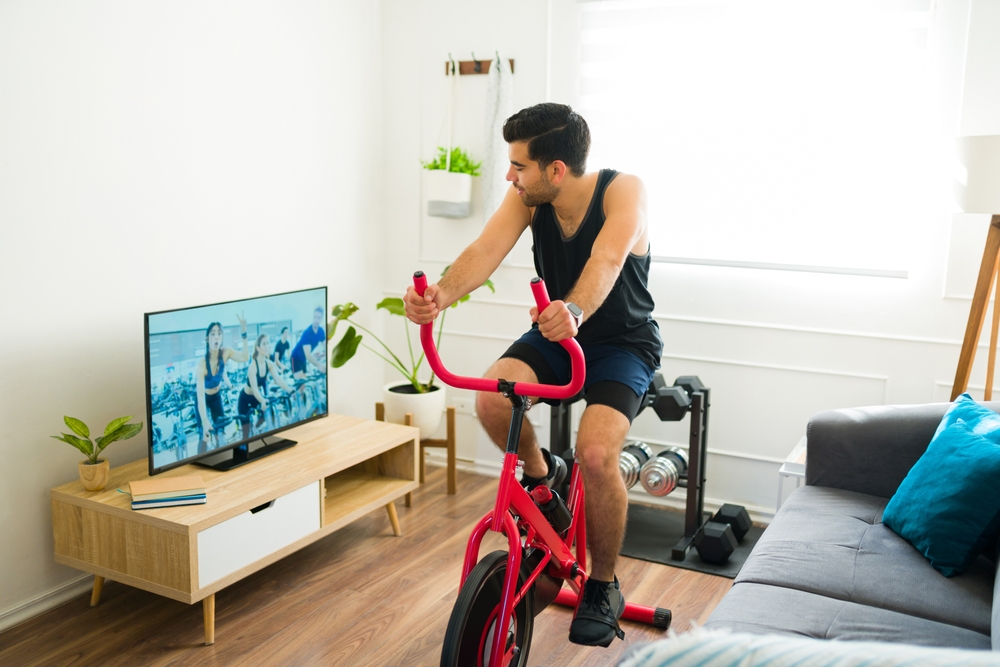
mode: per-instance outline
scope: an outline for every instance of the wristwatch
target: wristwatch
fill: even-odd
[[[584,314],[583,310],[578,306],[572,302],[568,302],[564,305],[566,305],[567,309],[574,318],[577,329],[579,329],[582,323]]]

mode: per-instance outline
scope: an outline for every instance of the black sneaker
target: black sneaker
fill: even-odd
[[[552,456],[548,450],[541,448],[541,452],[546,463],[547,467],[547,474],[542,478],[536,478],[522,473],[521,485],[525,487],[529,492],[537,486],[542,485],[552,488],[558,488],[566,479],[568,472],[568,468],[564,459],[560,456]]]
[[[608,647],[616,636],[620,639],[624,639],[624,633],[620,628],[618,621],[625,608],[625,601],[620,589],[619,581],[616,576],[613,583],[599,582],[590,578],[586,581],[581,602],[570,627],[569,642],[582,645]]]

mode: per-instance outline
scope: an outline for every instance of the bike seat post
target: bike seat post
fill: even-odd
[[[515,384],[502,379],[498,381],[499,392],[510,401],[512,405],[512,414],[505,453],[517,454],[518,450],[524,415],[530,407],[530,401],[525,397],[520,396],[515,393]]]
[[[497,532],[502,532],[503,518],[509,510],[510,504],[510,492],[511,484],[516,484],[514,477],[518,462],[518,451],[524,416],[530,405],[530,401],[525,397],[520,396],[515,393],[515,383],[500,379],[498,383],[498,388],[501,394],[511,402],[512,408],[511,418],[500,485],[493,513],[493,520],[491,524],[491,529]]]

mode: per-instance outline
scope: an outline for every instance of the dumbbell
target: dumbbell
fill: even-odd
[[[644,464],[650,460],[653,456],[652,451],[646,443],[635,441],[630,441],[624,446],[619,459],[619,469],[625,485],[626,489],[630,489],[638,482],[641,470]]]
[[[690,395],[695,392],[701,392],[705,390],[705,386],[697,376],[682,376],[677,378],[672,386],[667,386],[662,374],[657,373],[648,387],[639,410],[651,406],[661,421],[680,421],[690,409],[691,403]]]
[[[727,524],[731,527],[737,542],[741,543],[752,525],[752,522],[747,511],[744,507],[732,504],[724,504],[709,521]]]
[[[735,550],[737,546],[737,540],[730,525],[726,523],[721,523],[710,520],[704,524],[695,536],[693,544],[703,561],[710,564],[720,565],[726,562]]]
[[[643,488],[653,496],[665,496],[672,492],[678,486],[679,480],[687,475],[688,463],[686,452],[675,447],[670,447],[663,450],[643,465],[640,474],[640,478]]]
[[[738,543],[742,542],[752,523],[746,510],[741,506],[729,504],[724,504],[709,521],[705,523],[696,536],[693,544],[704,562],[712,564],[721,564],[726,562],[735,550]]]

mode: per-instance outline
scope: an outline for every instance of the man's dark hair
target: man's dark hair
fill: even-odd
[[[578,177],[584,175],[590,144],[590,134],[586,121],[567,105],[552,103],[542,103],[521,110],[506,120],[503,127],[503,137],[506,142],[527,141],[529,158],[537,162],[543,170],[553,161],[560,160],[566,164],[572,174]]]

